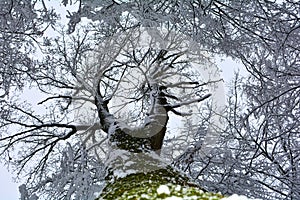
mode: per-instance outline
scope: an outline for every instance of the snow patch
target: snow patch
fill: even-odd
[[[160,185],[157,189],[157,191],[158,195],[165,194],[170,195],[171,192],[170,191],[169,187],[166,185]]]
[[[150,199],[151,197],[147,194],[141,194],[141,198]]]
[[[127,150],[117,149],[111,148],[111,150],[109,153],[106,161],[105,164],[108,168],[112,170],[114,177],[118,178],[122,178],[127,176],[131,174],[143,173],[147,173],[151,171],[155,171],[162,168],[166,168],[167,164],[154,152],[145,152],[137,153],[126,151]]]
[[[165,200],[183,200],[183,198],[175,196],[173,196],[165,198]]]
[[[177,185],[174,190],[176,191],[180,191],[181,189],[181,185]]]

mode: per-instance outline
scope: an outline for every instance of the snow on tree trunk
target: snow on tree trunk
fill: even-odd
[[[205,191],[195,184],[191,183],[186,175],[174,169],[162,160],[160,156],[160,150],[162,146],[167,124],[169,119],[168,113],[171,109],[163,91],[165,88],[154,82],[151,85],[150,99],[151,105],[148,112],[148,116],[144,121],[142,126],[134,128],[130,128],[125,124],[117,120],[114,116],[110,114],[107,104],[108,100],[104,101],[99,93],[96,97],[96,102],[102,130],[108,133],[110,150],[109,149],[106,161],[106,184],[98,199],[158,199],[170,196],[178,197],[189,196],[195,199],[199,199],[199,197],[214,196],[216,200],[223,196],[219,194],[212,194]]]
[[[190,182],[188,177],[182,173],[174,169],[168,165],[152,150],[144,150],[141,148],[137,148],[137,143],[131,141],[136,141],[136,138],[131,137],[134,140],[126,141],[124,145],[119,143],[120,148],[126,146],[126,150],[117,148],[115,149],[111,149],[106,162],[107,172],[105,179],[106,179],[106,185],[98,199],[163,199],[169,197],[191,199],[214,197],[213,199],[219,199],[223,197],[221,194],[214,194],[206,192],[198,186]]]

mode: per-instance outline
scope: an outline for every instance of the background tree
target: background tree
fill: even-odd
[[[140,26],[147,27],[159,27],[169,23],[172,29],[190,37],[211,53],[225,55],[241,61],[250,74],[247,80],[236,79],[229,101],[228,111],[224,117],[227,127],[222,134],[219,147],[205,157],[201,151],[201,145],[208,128],[205,116],[191,146],[174,161],[174,165],[186,170],[207,189],[231,193],[235,192],[265,199],[299,199],[299,193],[299,73],[299,3],[295,1],[274,2],[270,1],[224,1],[212,0],[207,1],[102,1],[98,3],[85,1],[78,2],[78,12],[69,13],[70,20],[67,33],[61,30],[59,38],[45,42],[45,60],[38,63],[34,69],[25,80],[50,96],[40,102],[51,109],[38,116],[26,106],[7,97],[1,101],[2,107],[1,118],[3,131],[1,136],[3,155],[13,158],[12,147],[17,148],[18,143],[25,142],[29,149],[18,155],[19,159],[13,159],[22,171],[31,158],[35,156],[41,158],[30,173],[32,191],[48,186],[67,174],[69,178],[59,183],[61,191],[54,191],[46,187],[42,190],[46,193],[53,192],[62,198],[68,195],[77,195],[92,194],[93,187],[86,188],[75,184],[84,183],[74,179],[78,177],[90,177],[83,180],[97,188],[102,176],[101,152],[95,151],[92,144],[102,147],[106,136],[99,128],[107,132],[115,119],[106,113],[111,94],[116,94],[114,88],[119,88],[117,78],[128,70],[133,70],[140,60],[133,55],[148,55],[142,51],[123,55],[131,62],[125,63],[112,56],[117,54],[107,54],[106,49],[117,50],[122,43],[112,43],[109,36],[129,32]],[[76,120],[87,120],[89,124],[73,120],[74,112],[88,102],[96,106],[96,114],[90,115],[91,119],[77,117]],[[92,50],[99,50],[99,55],[103,55],[99,68],[90,66],[84,58]],[[133,96],[151,105],[143,93],[148,94],[155,91],[162,95],[164,87],[155,90],[143,83],[141,96]],[[161,49],[157,52],[149,52],[156,63],[162,58],[166,63],[171,60],[164,60],[168,54]],[[94,69],[102,69],[103,77],[89,77]],[[85,18],[92,20],[91,25],[82,27],[80,21]],[[50,171],[54,171],[58,159],[61,163],[61,171],[55,171],[53,178]],[[106,70],[105,64],[113,64],[120,61],[115,69]],[[139,119],[149,113],[146,105],[140,116],[131,115]],[[148,144],[153,150],[153,142],[141,139],[139,144]],[[177,96],[171,93],[167,100],[175,103]],[[11,134],[6,130],[13,124],[17,132]],[[14,88],[7,83],[3,94]],[[108,90],[95,90],[97,83]],[[19,65],[13,65],[8,69],[17,71]],[[64,150],[63,157],[55,156]],[[76,102],[75,107],[71,107],[71,102]],[[7,69],[3,68],[3,78]],[[80,193],[73,188],[81,188]],[[18,38],[16,33],[10,37]],[[17,47],[10,46],[15,52]],[[5,47],[6,53],[11,48]],[[66,160],[73,164],[66,165]],[[65,6],[71,2],[64,1]],[[20,50],[17,55],[23,55]],[[71,137],[76,134],[81,137]],[[100,115],[100,122],[96,120]],[[51,165],[51,170],[46,167]]]

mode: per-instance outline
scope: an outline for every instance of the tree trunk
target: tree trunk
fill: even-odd
[[[174,169],[162,160],[155,150],[151,146],[151,138],[136,138],[124,132],[120,129],[116,129],[114,133],[110,139],[111,147],[106,164],[107,173],[105,178],[106,182],[106,185],[97,199],[114,199],[118,199],[122,200],[127,199],[164,199],[168,197],[185,197],[185,199],[207,199],[210,197],[214,197],[211,199],[220,199],[224,196],[207,192],[197,185],[192,183],[186,175]]]
[[[171,196],[184,197],[193,196],[197,199],[203,199],[207,196],[216,197],[213,199],[219,199],[223,196],[219,194],[214,194],[206,192],[195,184],[192,184],[184,174],[172,168],[160,158],[160,152],[166,131],[166,127],[169,119],[168,113],[171,109],[163,92],[163,88],[155,85],[151,89],[152,100],[148,115],[149,119],[145,120],[145,124],[139,128],[131,129],[127,127],[117,120],[110,114],[107,106],[108,100],[104,101],[100,94],[95,98],[98,109],[98,114],[101,120],[102,130],[108,133],[110,145],[109,155],[107,155],[106,168],[107,172],[106,177],[106,184],[98,199],[161,199]]]
[[[106,164],[107,166],[106,185],[97,199],[109,199],[107,200],[116,199],[125,200],[130,199],[134,200],[135,199],[164,199],[168,197],[190,199],[211,199],[220,199],[224,196],[220,194],[215,194],[207,192],[199,187],[199,186],[190,182],[188,177],[181,172],[177,171],[162,161],[158,155],[154,152],[148,151],[130,151],[119,149],[115,149],[110,152],[109,158]]]

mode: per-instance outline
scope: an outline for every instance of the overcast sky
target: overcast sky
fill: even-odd
[[[14,183],[12,179],[12,176],[3,165],[4,164],[0,164],[0,199],[7,200],[15,200],[19,199],[18,186],[18,184]]]

